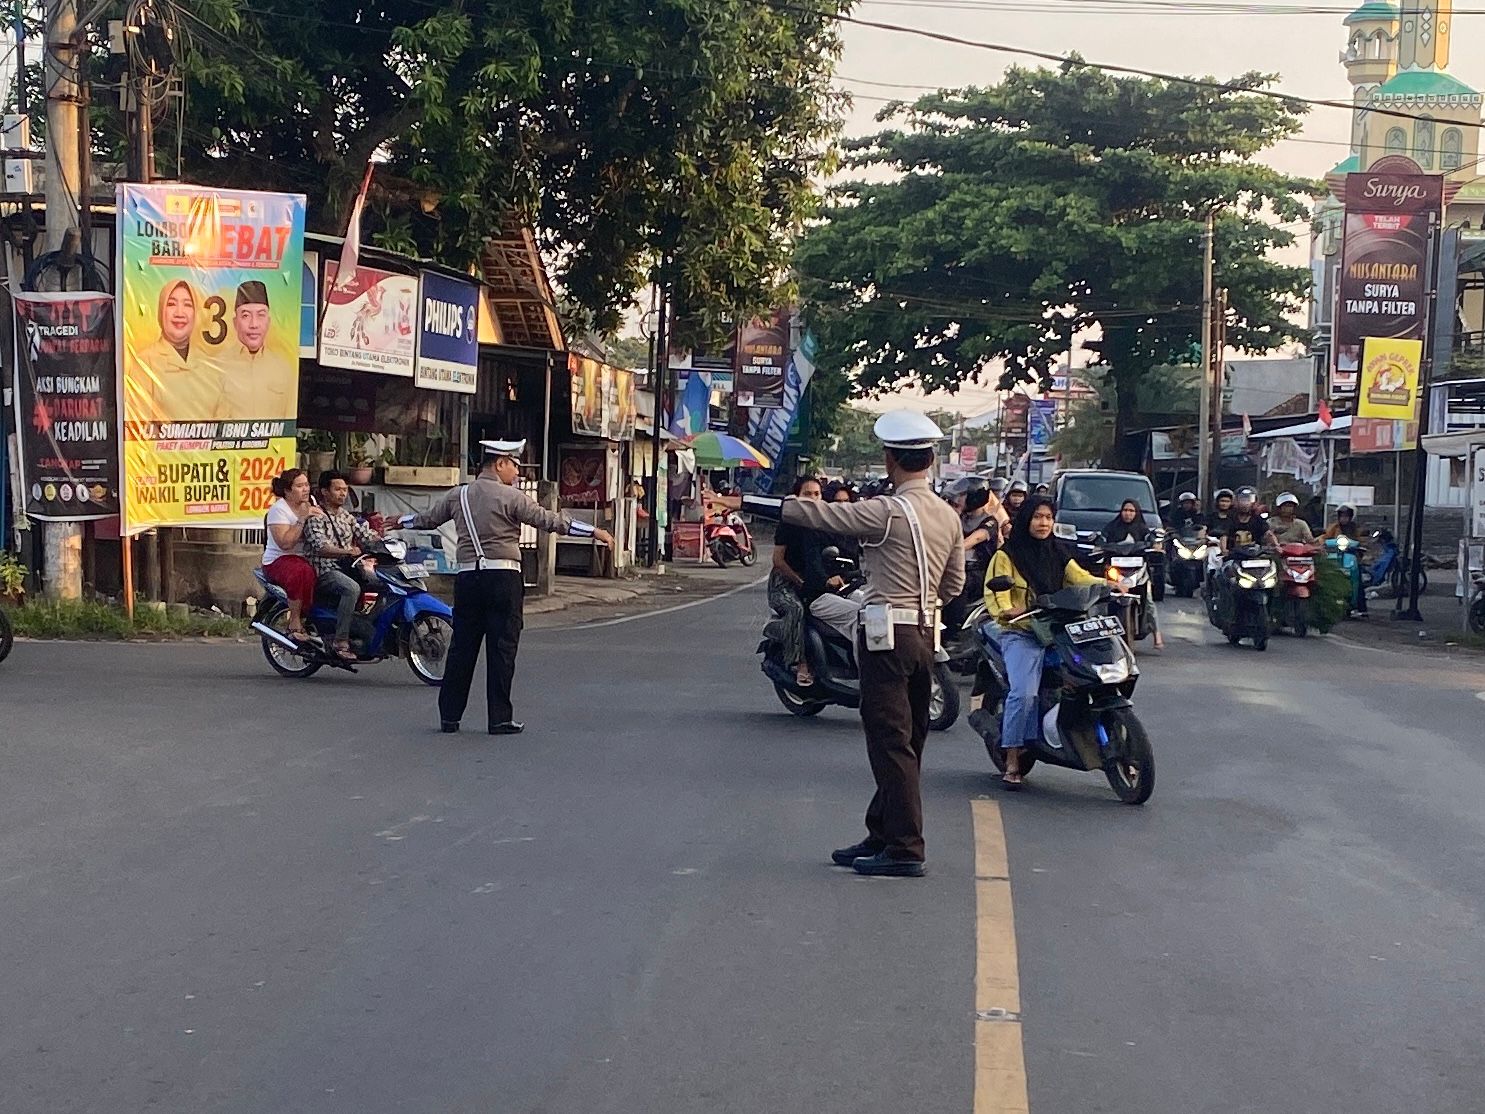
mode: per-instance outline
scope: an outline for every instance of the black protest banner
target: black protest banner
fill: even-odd
[[[17,366],[15,404],[24,510],[29,518],[47,521],[71,521],[107,518],[119,514],[119,465],[115,328],[112,296],[91,292],[23,292],[14,294]]]

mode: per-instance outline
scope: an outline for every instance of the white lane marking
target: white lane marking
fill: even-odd
[[[528,635],[537,635],[546,633],[579,631],[614,626],[641,620],[654,618],[715,602],[758,587],[767,582],[767,576],[735,587],[719,594],[658,609],[612,619],[575,624],[570,626],[541,628],[527,632]]]
[[[1485,691],[1481,691],[1474,694],[1476,698],[1482,701],[1485,701]]]

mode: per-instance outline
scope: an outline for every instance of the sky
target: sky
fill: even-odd
[[[1277,89],[1302,96],[1347,101],[1352,93],[1340,58],[1347,36],[1342,20],[1356,5],[1327,0],[1281,7],[1273,0],[1094,0],[860,0],[853,17],[1060,54],[1077,52],[1087,60],[1190,76],[1232,77],[1253,70],[1279,74]],[[913,97],[920,89],[885,87],[875,82],[934,88],[994,84],[1010,64],[1042,65],[1036,60],[849,24],[844,26],[845,51],[837,67],[837,85],[853,94],[854,106],[846,124],[846,135],[870,134],[884,99]],[[1317,179],[1348,154],[1350,111],[1317,107],[1310,110],[1302,134],[1271,149],[1266,161],[1280,170]],[[1478,90],[1485,84],[1485,4],[1455,12],[1450,72]],[[995,391],[967,386],[955,396],[924,398],[916,391],[862,404],[874,409],[905,405],[977,413],[993,407]],[[1303,263],[1308,253],[1302,248],[1292,262]]]

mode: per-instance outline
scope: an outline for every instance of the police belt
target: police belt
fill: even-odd
[[[895,625],[909,625],[928,629],[936,626],[938,611],[937,607],[925,612],[916,607],[903,607],[891,606],[890,611],[890,620]]]
[[[459,568],[459,573],[486,571],[507,571],[522,572],[523,568],[520,560],[479,558],[473,562],[461,564]]]

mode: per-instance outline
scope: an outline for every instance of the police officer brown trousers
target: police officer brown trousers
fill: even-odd
[[[893,859],[924,860],[923,822],[920,788],[921,759],[928,731],[934,659],[933,639],[929,632],[915,626],[897,625],[894,632],[895,649],[873,653],[858,643],[861,708],[869,759],[877,789],[865,815],[870,841],[881,846]]]
[[[523,626],[523,579],[521,573],[513,570],[461,571],[454,582],[454,631],[439,697],[440,719],[445,722],[460,722],[465,710],[482,642],[486,644],[488,723],[489,727],[513,720],[511,692],[520,634]]]

